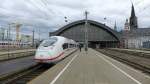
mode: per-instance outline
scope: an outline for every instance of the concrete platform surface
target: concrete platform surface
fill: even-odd
[[[88,53],[84,52],[85,51],[79,52],[79,51],[68,57],[50,69],[28,83],[29,84],[150,84],[150,77],[144,74],[139,71],[135,70],[132,68],[115,60],[100,53],[92,49],[89,49]]]

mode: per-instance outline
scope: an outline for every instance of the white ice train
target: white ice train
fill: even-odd
[[[77,43],[74,41],[70,39],[64,38],[66,37],[58,36],[52,36],[48,39],[43,41],[39,46],[36,52],[35,58],[36,62],[41,63],[54,63],[64,58],[65,57],[64,53],[65,54],[69,48],[69,50],[72,49],[73,49],[77,47]]]

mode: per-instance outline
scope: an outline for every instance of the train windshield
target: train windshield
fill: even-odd
[[[57,43],[57,39],[58,38],[54,37],[47,40],[45,40],[41,43],[40,47],[41,46],[47,47],[53,45],[56,41]]]

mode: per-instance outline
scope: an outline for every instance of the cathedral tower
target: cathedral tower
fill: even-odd
[[[134,7],[132,3],[132,7],[130,19],[129,25],[130,23],[130,30],[134,30],[138,28],[137,16],[136,18]]]

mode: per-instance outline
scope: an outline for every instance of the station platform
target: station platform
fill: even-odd
[[[26,52],[31,51],[35,51],[37,49],[24,49],[22,50],[13,50],[9,52],[7,51],[0,51],[0,55],[5,54],[11,53],[9,54],[13,53]]]
[[[34,60],[34,56],[29,56],[31,57],[27,57],[16,59],[14,59],[6,61],[0,62],[0,78],[12,73],[14,73],[16,71],[24,69],[32,65],[35,65],[36,63]]]
[[[145,74],[130,67],[115,60],[101,53],[90,48],[89,47],[88,52],[86,52],[82,50],[82,52],[78,51],[68,57],[57,64],[53,67],[48,70],[39,76],[28,83],[29,84],[149,84],[150,82],[150,77]]]
[[[3,51],[0,51],[0,62],[3,61],[11,59],[24,57],[33,55],[36,50],[37,49],[22,49],[24,50],[20,50],[8,51],[10,52],[6,51],[1,52]]]

